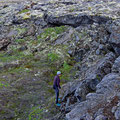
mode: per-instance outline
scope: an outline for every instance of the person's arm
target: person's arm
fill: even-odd
[[[59,76],[57,79],[57,85],[61,90],[60,81]]]
[[[55,75],[53,85],[55,85],[56,81],[56,77]]]

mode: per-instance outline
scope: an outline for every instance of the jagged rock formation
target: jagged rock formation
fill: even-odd
[[[120,73],[119,65],[120,57],[120,5],[119,0],[104,0],[100,1],[96,0],[72,0],[74,1],[66,0],[40,0],[34,1],[28,1],[19,3],[10,3],[5,5],[1,5],[0,10],[0,70],[1,68],[0,77],[0,119],[3,120],[15,119],[24,120],[28,119],[30,120],[34,119],[49,120],[120,120]],[[62,86],[61,94],[62,100],[62,105],[60,109],[56,108],[54,104],[54,92],[52,88],[52,80],[57,70],[61,70],[63,73],[61,80],[63,85]]]

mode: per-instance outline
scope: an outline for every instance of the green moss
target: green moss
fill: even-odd
[[[59,58],[59,56],[57,54],[53,53],[48,53],[48,60],[51,62],[53,62]]]
[[[17,14],[20,14],[25,13],[31,11],[29,9],[25,9],[21,11]]]
[[[53,81],[51,81],[47,83],[49,84],[47,85],[51,85],[49,86],[53,85]]]
[[[72,68],[71,64],[70,66],[65,60],[63,66],[61,69],[60,69],[63,74],[62,73],[61,79],[63,79],[68,80],[70,75],[70,71]]]
[[[23,59],[21,60],[25,59],[29,59],[28,58],[32,59],[33,57],[33,55],[31,54],[25,54],[25,52],[24,51],[20,52],[19,51],[19,50],[15,48],[11,48],[12,51],[12,55],[9,55],[3,52],[0,53],[0,62],[4,62],[2,63],[7,62],[9,62],[19,60]]]
[[[16,39],[15,42],[20,44],[24,44],[25,42],[25,40],[23,39]]]
[[[41,39],[48,39],[52,40],[57,39],[58,35],[64,32],[66,32],[64,31],[68,28],[64,26],[59,26],[61,27],[52,27],[44,29],[44,32],[42,33],[38,36],[37,35],[38,40]]]
[[[48,79],[48,85],[52,86],[53,82],[54,81],[51,81],[51,79],[53,79],[56,74],[56,73],[59,69],[62,73],[61,80],[61,84],[62,84],[66,83],[69,79],[71,74],[74,76],[75,73],[73,72],[74,73],[70,73],[70,72],[73,67],[73,65],[69,65],[68,62],[64,61],[63,65],[61,67],[60,65],[58,69],[57,67],[52,65],[51,67],[51,71],[53,71],[48,75],[50,76],[50,82]]]
[[[29,119],[30,120],[41,120],[43,118],[42,115],[43,109],[41,109],[38,107],[34,107],[33,109],[32,107],[32,112],[30,113],[28,117]]]
[[[100,82],[101,78],[98,74],[96,77]]]
[[[75,9],[76,8],[71,8],[69,11],[69,12],[73,12]]]
[[[50,110],[49,111],[49,114],[50,112],[53,116],[56,115],[59,111],[58,107],[56,110],[55,101],[55,96],[51,97],[48,101],[48,103],[46,109]],[[54,92],[54,94],[55,94],[55,93]]]
[[[63,66],[63,71],[65,71],[70,72],[71,66],[69,65],[68,64],[65,60]]]
[[[0,81],[5,82],[6,80],[4,78],[0,78]]]
[[[49,93],[54,94],[54,90],[50,88],[48,90]]]
[[[10,73],[20,73],[25,71],[25,68],[21,66],[21,67],[14,68],[10,68],[5,72]]]
[[[93,7],[88,7],[88,11],[89,9],[91,12],[92,8]]]
[[[4,83],[4,84],[0,82],[0,88],[3,87],[1,88],[5,87],[8,87],[10,85],[8,83]]]
[[[3,109],[2,111],[1,109],[0,114],[5,114],[6,113]]]
[[[26,32],[27,30],[27,28],[17,28],[16,30],[18,31],[18,35],[20,35]]]
[[[18,58],[18,56],[11,56],[5,55],[1,55],[0,58],[0,62],[9,62],[14,60]]]

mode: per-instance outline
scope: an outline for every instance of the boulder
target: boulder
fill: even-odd
[[[110,43],[114,50],[117,55],[120,55],[120,24],[117,23],[120,22],[120,20],[118,20],[114,22],[110,25],[112,27],[109,27],[109,30],[111,33],[110,37],[108,42]]]
[[[111,73],[107,75],[102,79],[102,81],[97,85],[96,89],[97,87],[96,93],[90,93],[86,96],[86,100],[80,103],[73,109],[67,114],[66,113],[66,118],[70,120],[80,120],[80,118],[86,114],[88,112],[89,112],[94,115],[100,108],[104,108],[104,110],[105,114],[109,114],[106,112],[110,112],[112,108],[118,101],[118,97],[116,95],[120,93],[120,88],[119,90],[120,83],[119,78],[120,80],[120,76],[119,74]],[[113,119],[114,117],[112,113],[108,113],[111,115],[105,117],[109,117],[109,119]],[[108,105],[106,104],[110,104],[109,107],[107,107]],[[105,105],[107,106],[104,106]]]
[[[85,80],[79,84],[78,85],[76,88],[75,94],[74,94],[78,100],[78,101],[82,101],[85,100],[86,95],[89,93],[89,87],[88,89],[87,84]]]
[[[84,100],[87,94],[92,91],[95,91],[96,89],[97,84],[98,84],[105,75],[111,72],[112,64],[113,64],[116,57],[112,52],[110,53],[109,53],[102,59],[96,64],[92,67],[91,67],[87,70],[85,75],[86,77],[77,87],[75,92],[75,96],[78,97],[78,96],[82,98],[82,100]]]
[[[119,106],[116,111],[115,114],[115,116],[116,120],[119,120],[120,118],[120,106]]]
[[[69,25],[75,27],[77,27],[81,25],[89,24],[93,24],[94,22],[97,23],[101,24],[106,22],[110,19],[100,16],[96,16],[82,15],[80,14],[76,16],[72,15],[68,15],[70,14],[66,15],[57,17],[59,16],[56,17],[54,16],[49,15],[51,16],[47,15],[46,20],[48,24],[57,25]]]
[[[75,81],[77,82],[69,82],[66,84],[62,86],[62,92],[64,95],[62,99],[62,101],[65,101],[67,97],[71,95],[72,93],[73,95],[76,89],[77,84],[78,86],[79,81]]]
[[[107,117],[104,116],[104,115],[100,115],[96,117],[95,120],[108,120]]]
[[[118,102],[118,103],[114,108],[113,112],[115,116],[116,120],[119,120],[120,118],[120,102]]]
[[[114,72],[119,73],[120,71],[120,57],[118,57],[115,61],[112,67],[112,72]]]

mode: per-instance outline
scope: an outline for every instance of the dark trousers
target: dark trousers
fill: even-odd
[[[58,102],[59,95],[59,91],[58,87],[55,86],[54,89],[55,89],[56,99],[56,105]]]

